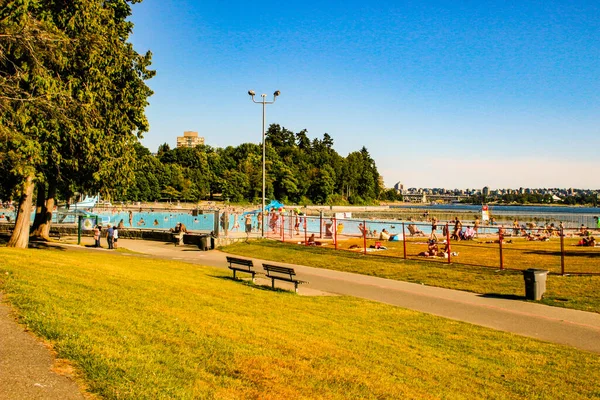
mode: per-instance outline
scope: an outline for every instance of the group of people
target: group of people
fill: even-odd
[[[583,238],[579,241],[577,245],[579,246],[594,247],[597,245],[596,240],[593,236],[588,236],[584,237],[581,237]]]
[[[439,257],[437,256],[448,258],[449,254],[454,256],[458,256],[458,252],[450,252],[450,243],[444,240],[445,245],[442,252],[439,251],[438,243],[436,239],[428,239],[428,246],[427,250],[418,254],[418,256],[427,257]]]
[[[105,234],[105,237],[107,241],[108,249],[117,249],[118,247],[119,228],[116,226],[113,227],[111,224],[108,224]],[[93,247],[102,248],[101,244],[102,226],[100,225],[95,225],[93,231],[93,237],[95,242]]]

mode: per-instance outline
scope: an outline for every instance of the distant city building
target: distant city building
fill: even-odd
[[[190,131],[185,131],[183,136],[177,136],[177,148],[182,147],[186,147],[193,148],[199,145],[204,145],[204,137],[199,137],[198,132]]]
[[[397,182],[394,186],[394,190],[395,189],[397,193],[404,193],[404,187],[402,183],[401,182]]]
[[[485,186],[484,188],[483,186],[482,192],[483,196],[488,196],[489,194],[489,187]]]

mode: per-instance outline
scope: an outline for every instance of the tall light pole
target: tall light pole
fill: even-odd
[[[276,99],[280,94],[279,90],[275,91],[273,95],[273,101],[266,101],[266,94],[261,94],[262,101],[257,101],[254,99],[255,93],[253,90],[249,90],[248,93],[250,95],[253,102],[258,104],[262,104],[262,117],[263,115],[262,124],[262,191],[261,226],[261,237],[264,238],[265,236],[265,217],[264,213],[265,207],[265,178],[266,174],[265,169],[265,145],[266,123],[266,105],[274,103]]]

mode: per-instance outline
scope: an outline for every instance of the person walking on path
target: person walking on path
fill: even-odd
[[[118,243],[117,245],[118,239],[118,227],[115,226],[113,229],[113,248],[116,249],[118,248]]]
[[[108,249],[113,249],[114,247],[114,228],[110,225],[112,224],[108,224],[108,228],[107,231],[106,236],[108,247]]]
[[[98,225],[97,224],[94,228],[94,237],[95,245],[94,247],[98,248],[100,247],[101,227]]]

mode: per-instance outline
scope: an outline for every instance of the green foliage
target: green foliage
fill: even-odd
[[[492,202],[500,204],[551,204],[580,205],[589,205],[596,206],[598,202],[596,193],[577,193],[574,195],[565,197],[561,200],[557,201],[554,200],[552,195],[548,193],[544,194],[540,193],[506,193],[501,195],[489,195],[484,199],[482,195],[480,194],[473,195],[461,201],[462,203],[473,204],[482,204],[486,202]]]
[[[5,0],[0,8],[0,112],[0,134],[4,140],[0,141],[0,159],[11,178],[2,182],[2,192],[7,193],[33,177],[39,182],[49,182],[67,198],[75,191],[85,192],[124,193],[124,187],[133,186],[133,197],[150,196],[155,182],[134,182],[134,160],[147,156],[142,147],[136,147],[137,139],[149,127],[144,112],[148,98],[152,93],[144,82],[155,74],[149,69],[151,54],[138,54],[127,41],[134,25],[128,21],[131,14],[130,4],[138,0],[120,0],[100,2],[91,0],[78,0],[67,2],[56,0]]]
[[[266,180],[265,185],[267,198],[298,204],[370,204],[379,197],[379,174],[374,162],[365,147],[345,158],[341,157],[333,148],[333,140],[327,133],[320,139],[309,140],[305,130],[295,134],[273,123],[266,134]],[[259,202],[262,197],[262,146],[250,143],[243,143],[236,147],[230,146],[223,149],[201,145],[194,148],[181,148],[171,149],[165,144],[160,146],[157,156],[153,156],[139,144],[134,146],[137,157],[135,172],[135,183],[125,192],[118,195],[120,200],[152,201],[156,199],[157,193],[162,193],[162,198],[181,199],[192,201],[210,198],[217,193],[232,202]]]

